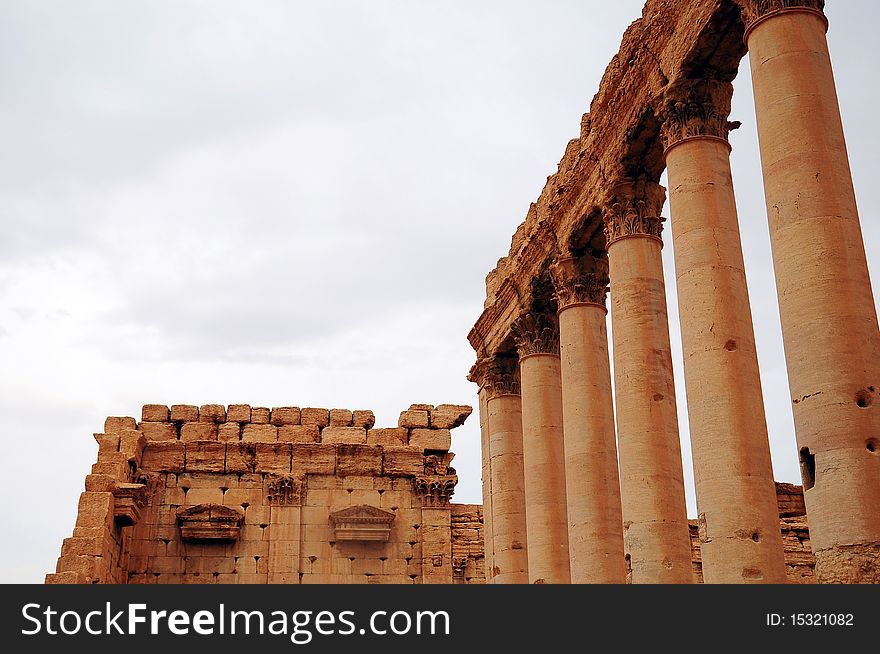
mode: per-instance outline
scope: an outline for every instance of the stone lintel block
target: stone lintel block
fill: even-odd
[[[231,422],[246,423],[251,421],[251,406],[248,404],[230,404],[227,408],[227,422]]]
[[[427,428],[430,424],[429,411],[422,409],[411,409],[400,413],[398,426],[404,428]]]
[[[328,426],[321,431],[321,442],[325,443],[348,444],[366,444],[366,430],[361,427],[354,427]]]
[[[301,424],[301,409],[298,407],[276,407],[271,409],[271,424],[276,426],[299,425]]]
[[[316,425],[322,428],[328,426],[329,422],[329,409],[306,407],[301,409],[301,424],[306,425]]]
[[[259,473],[289,474],[291,471],[291,465],[292,447],[290,443],[269,443],[257,442],[255,445],[255,471]]]
[[[172,441],[162,441],[148,442],[144,449],[141,466],[146,472],[161,472],[178,473],[183,472],[185,459],[185,443],[176,440]]]
[[[239,442],[241,438],[241,427],[239,422],[228,422],[218,426],[218,441],[225,442]]]
[[[217,440],[218,430],[218,425],[212,422],[186,422],[180,426],[180,441],[187,441]]]
[[[201,406],[199,410],[199,421],[205,423],[221,423],[226,422],[226,410],[223,405],[215,404],[207,404]]]
[[[45,584],[49,585],[62,584],[86,584],[88,580],[84,574],[76,571],[66,571],[68,572],[52,573],[45,575]]]
[[[285,425],[278,428],[278,442],[303,443],[316,443],[321,441],[321,433],[317,425]]]
[[[331,409],[329,413],[329,426],[334,427],[348,427],[352,425],[352,420],[353,416],[351,411],[346,409]]]
[[[270,424],[270,409],[266,407],[253,407],[251,411],[251,422],[255,424]]]
[[[292,448],[292,471],[297,474],[311,474],[334,475],[336,471],[337,457],[336,445],[315,443],[293,443]]]
[[[356,444],[339,444],[337,448],[337,459],[336,474],[340,476],[358,475],[371,476],[382,475],[382,447]]]
[[[366,444],[371,445],[396,446],[405,446],[408,442],[408,429],[399,427],[397,428],[375,428],[367,430],[367,437]]]
[[[408,410],[424,410],[429,412],[433,410],[434,405],[428,404],[411,404]]]
[[[171,408],[171,422],[198,422],[199,418],[199,407],[192,405],[173,405]]]
[[[105,418],[104,429],[104,433],[109,434],[117,434],[125,430],[137,430],[137,423],[135,419],[131,417],[111,417],[113,416]]]
[[[105,545],[109,545],[103,537],[81,538],[74,537],[64,539],[62,544],[61,553],[62,557],[71,555],[76,556],[101,556],[105,554]]]
[[[226,448],[225,471],[228,474],[254,473],[255,468],[256,450],[256,443],[249,443],[240,442],[236,443],[227,443]]]
[[[90,474],[86,476],[85,485],[85,490],[88,492],[112,492],[117,484],[117,480],[114,476],[105,474]]]
[[[448,451],[451,446],[451,433],[449,429],[412,429],[410,433],[409,446],[416,447],[426,450]]]
[[[275,443],[278,439],[278,428],[272,425],[266,424],[245,424],[242,434],[242,442],[267,443]]]
[[[129,460],[139,463],[142,456],[142,453],[147,441],[141,432],[134,430],[127,430],[120,433],[120,452],[126,455]]]
[[[465,405],[457,405],[443,404],[435,407],[431,413],[431,427],[439,429],[452,429],[461,426],[471,414],[473,411],[472,407]]]
[[[80,494],[76,523],[76,527],[105,527],[109,529],[113,523],[114,498],[112,492],[86,492]]]
[[[417,447],[401,446],[384,446],[383,469],[383,474],[387,476],[413,477],[424,473],[424,454],[422,449]]]
[[[174,440],[178,438],[174,424],[169,422],[142,422],[138,425],[138,429],[148,441],[153,441]]]
[[[374,413],[370,410],[354,410],[352,416],[352,426],[358,427],[362,427],[369,430],[374,427],[376,420]]]
[[[168,422],[170,418],[170,410],[168,406],[156,404],[146,404],[142,406],[142,422]]]
[[[225,464],[226,444],[214,440],[200,440],[185,443],[185,468],[187,472],[200,472],[221,473],[225,472]]]
[[[127,480],[130,470],[130,464],[127,459],[121,461],[117,460],[100,461],[92,465],[90,473],[94,474],[108,475],[118,480]],[[119,453],[115,454],[125,457]]]
[[[118,434],[113,434],[95,433],[94,437],[99,446],[98,451],[98,458],[100,459],[108,454],[120,451],[119,450],[120,438]]]

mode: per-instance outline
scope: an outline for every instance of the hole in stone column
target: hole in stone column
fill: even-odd
[[[875,455],[880,455],[880,441],[876,438],[869,438],[866,443],[866,449],[871,453]]]
[[[735,351],[737,348],[737,343],[734,339],[730,339],[725,343],[724,347],[725,349],[726,350],[730,352]]]
[[[755,542],[757,543],[761,541],[760,535],[758,532],[754,532],[753,534],[752,532],[751,539]]]
[[[666,398],[663,394],[657,393],[653,395],[653,401],[657,402],[661,401]]]
[[[803,485],[805,491],[811,489],[815,484],[815,456],[810,451],[808,447],[804,447],[800,449],[800,462],[801,474]]]
[[[873,398],[870,392],[866,389],[862,389],[857,392],[855,396],[856,403],[858,407],[863,408],[867,408],[871,406],[873,402]]]

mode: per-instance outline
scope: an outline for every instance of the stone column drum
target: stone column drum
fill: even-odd
[[[670,192],[671,224],[673,237],[690,433],[696,484],[703,575],[706,583],[786,583],[786,572],[773,472],[729,158],[730,148],[728,141],[731,85],[714,81],[686,82],[669,89],[663,133]]]
[[[491,466],[491,453],[488,428],[488,393],[481,382],[480,381],[479,400],[479,410],[481,437],[482,471],[483,521],[484,549],[484,559],[486,582],[493,584],[494,552],[492,521]]]
[[[826,37],[827,23],[820,0],[779,3],[743,2],[754,91],[767,207],[785,350],[817,577],[820,582],[880,583],[880,336]]]
[[[622,504],[625,543],[630,562],[633,583],[693,583],[693,578],[670,346],[661,250],[662,208],[666,194],[660,185],[644,180],[627,180],[617,185],[605,216],[605,228],[609,262],[612,306],[613,347]]]
[[[572,583],[625,583],[626,575],[617,452],[606,323],[605,299],[608,287],[607,260],[585,257],[579,260],[570,258],[559,261],[552,270],[559,311],[560,350],[564,433],[565,470],[571,577]]]
[[[528,571],[530,583],[570,583],[562,412],[558,327],[553,317],[546,314],[526,313],[513,326],[519,352],[522,405],[523,457],[526,505]]]

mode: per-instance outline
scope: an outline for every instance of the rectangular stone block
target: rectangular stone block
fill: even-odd
[[[278,439],[278,428],[272,425],[266,424],[246,424],[242,433],[242,442],[267,443],[275,443]]]
[[[410,477],[424,473],[424,450],[418,447],[402,446],[384,446],[383,474],[389,476],[395,476]]]
[[[337,464],[336,473],[341,476],[356,475],[380,475],[382,471],[382,448],[378,446],[339,444],[337,448]]]
[[[169,422],[145,422],[139,424],[138,429],[148,441],[155,441],[176,440],[177,436],[175,426]]]
[[[73,571],[68,572],[52,573],[46,575],[44,583],[48,585],[53,584],[85,584],[88,580],[86,576],[79,572]]]
[[[473,410],[471,406],[461,405],[441,404],[434,408],[431,412],[431,427],[439,429],[451,429],[462,425],[471,414]]]
[[[398,425],[399,427],[408,428],[426,428],[430,426],[429,413],[427,410],[419,409],[411,410],[401,412]]]
[[[352,426],[359,427],[363,427],[366,429],[372,429],[376,420],[373,411],[369,410],[354,410],[352,417]]]
[[[424,450],[447,451],[451,448],[451,433],[449,429],[412,429],[410,433],[409,446],[421,448]]]
[[[270,409],[266,407],[253,407],[251,411],[251,422],[255,424],[269,424],[270,420]]]
[[[104,527],[109,529],[113,523],[114,498],[112,492],[84,492],[80,494],[76,523],[76,527]]]
[[[199,410],[199,421],[205,423],[222,423],[226,421],[226,410],[223,405],[215,404],[207,404],[201,406]]]
[[[313,474],[334,475],[336,470],[336,445],[330,444],[293,443],[292,448],[292,471],[301,474]]]
[[[185,451],[185,443],[176,441],[164,441],[148,442],[144,450],[141,463],[143,469],[150,472],[165,472],[178,473],[184,471]]]
[[[255,471],[265,473],[286,474],[291,472],[291,444],[287,443],[270,443],[256,442]]]
[[[329,415],[329,426],[334,427],[348,427],[352,425],[352,411],[345,409],[331,409]]]
[[[276,407],[271,410],[271,424],[278,426],[297,425],[301,425],[301,409],[298,407]]]
[[[170,418],[170,411],[168,406],[155,404],[147,404],[142,406],[142,422],[167,422]]]
[[[348,427],[328,426],[321,431],[321,443],[352,444],[366,444],[366,429],[359,427]]]
[[[225,470],[225,459],[226,445],[216,441],[207,440],[203,441],[192,441],[185,444],[186,451],[185,466],[187,472],[202,472],[223,473]]]
[[[90,474],[86,476],[85,485],[86,492],[111,492],[117,487],[117,480],[114,476],[103,474]]]
[[[232,404],[228,406],[227,413],[227,421],[231,422],[246,423],[251,421],[251,406],[248,404]]]
[[[110,453],[114,453],[119,451],[120,438],[118,434],[101,434],[95,433],[94,437],[99,446],[98,451],[98,458],[100,459]]]
[[[181,425],[180,430],[180,441],[194,441],[217,440],[218,431],[218,427],[215,423],[199,422],[186,422]]]
[[[227,422],[218,426],[218,440],[222,442],[239,442],[241,438],[241,425],[237,422]]]
[[[199,407],[192,405],[173,405],[171,408],[171,422],[197,422],[199,419]]]
[[[143,449],[147,441],[141,432],[134,430],[125,430],[120,433],[120,442],[119,451],[124,454],[129,460],[138,462],[139,464]]]
[[[125,430],[137,430],[137,424],[134,418],[130,417],[111,417],[106,418],[104,425],[104,433],[109,434],[117,434]]]
[[[301,410],[301,424],[306,425],[317,425],[322,428],[328,426],[329,422],[329,409],[307,407]]]
[[[407,444],[408,440],[408,430],[405,428],[375,428],[367,430],[367,436],[366,443],[370,445],[379,445],[402,446]]]
[[[252,473],[255,471],[256,447],[256,443],[249,443],[239,442],[239,443],[226,443],[226,458],[225,473]]]
[[[315,425],[285,425],[278,428],[278,442],[303,443],[313,443],[320,442],[321,436],[319,428]]]

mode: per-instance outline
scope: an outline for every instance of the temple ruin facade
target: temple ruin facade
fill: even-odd
[[[875,405],[880,387],[880,337],[826,37],[828,26],[823,0],[648,0],[641,19],[630,25],[575,138],[514,236],[510,251],[487,277],[485,309],[468,337],[478,356],[469,378],[478,384],[482,430],[486,551],[490,582],[604,583],[689,583],[694,581],[684,489],[661,248],[671,241],[675,263],[703,577],[713,583],[782,583],[787,577],[729,156],[732,84],[744,54],[749,53],[778,301],[817,581],[880,583],[880,416]],[[606,329],[606,296],[610,288],[614,378],[612,383]],[[658,181],[665,170],[669,181],[669,231],[661,214],[668,194]]]
[[[462,424],[472,409],[455,405],[411,405],[394,428],[376,429],[372,412],[286,407],[145,405],[141,418],[108,418],[98,439],[98,459],[86,481],[72,538],[65,539],[52,583],[880,583],[880,336],[828,48],[824,0],[647,0],[642,17],[630,26],[558,167],[514,234],[510,251],[488,275],[484,309],[468,337],[477,357],[468,378],[477,384],[482,455],[483,505],[456,505],[450,501],[457,479],[452,462],[450,430]],[[774,482],[730,160],[732,83],[747,52],[751,68],[770,236],[803,488]],[[661,250],[666,241],[674,253],[698,518],[688,521]],[[609,290],[614,361],[606,330]],[[668,173],[669,195],[659,182]],[[661,216],[668,198],[670,219]]]

